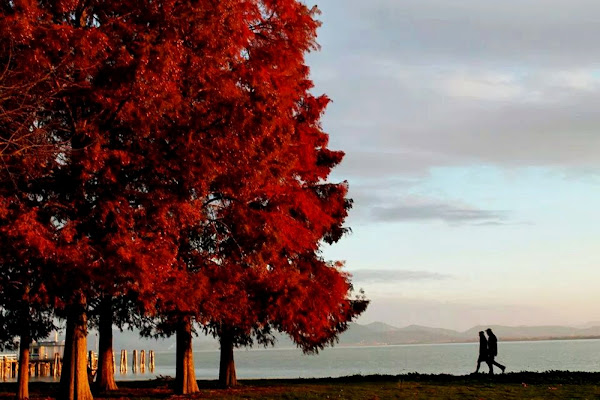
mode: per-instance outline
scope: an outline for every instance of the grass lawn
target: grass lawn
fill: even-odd
[[[171,380],[163,380],[128,382],[119,382],[119,390],[109,395],[96,395],[95,399],[304,399],[488,399],[600,399],[600,373],[564,372],[553,371],[544,373],[513,373],[491,377],[482,374],[464,376],[411,374],[395,376],[357,376],[340,378],[279,380],[252,380],[242,381],[239,387],[224,390],[216,388],[215,381],[199,381],[200,393],[189,396],[175,396],[170,388]],[[52,398],[58,385],[51,383],[32,383],[30,387],[31,398],[39,399]],[[0,387],[0,398],[12,398],[15,383],[2,383]]]

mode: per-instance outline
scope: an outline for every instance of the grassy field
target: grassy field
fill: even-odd
[[[414,374],[395,376],[358,376],[339,378],[319,379],[271,380],[254,380],[242,381],[239,387],[225,390],[216,388],[214,381],[199,381],[200,393],[190,396],[175,396],[170,388],[171,381],[167,379],[150,381],[126,382],[119,382],[119,391],[106,395],[96,395],[95,399],[259,399],[363,399],[367,400],[382,399],[600,399],[600,373],[591,373],[550,371],[545,373],[513,373],[491,377],[482,374],[463,376],[439,375],[422,375]],[[43,399],[52,398],[57,384],[44,383],[31,383],[31,398]],[[11,398],[14,387],[13,383],[0,384],[0,398]]]

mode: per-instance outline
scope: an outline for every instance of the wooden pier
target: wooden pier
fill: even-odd
[[[34,357],[30,357],[29,368],[29,377],[51,377],[56,378],[60,377],[63,361],[60,353],[56,352],[51,358],[46,354],[37,352]],[[148,351],[148,361],[146,358],[146,354],[145,350],[132,350],[132,373],[145,373],[147,368],[152,373],[155,369],[155,352],[152,350]],[[5,355],[0,355],[0,380],[5,381],[17,378],[19,365],[17,354],[7,354]],[[98,367],[98,354],[89,350],[87,358],[87,367],[93,377]],[[120,374],[127,374],[128,370],[127,365],[127,358],[128,354],[127,350],[121,350],[120,369]],[[113,374],[116,369],[115,360],[113,351]]]
[[[18,369],[18,359],[17,355],[10,354],[12,355],[4,355],[0,361],[0,378],[3,380],[10,379],[16,377]]]
[[[30,359],[28,371],[30,377],[59,377],[61,372],[62,364],[62,360],[58,352],[53,359]],[[15,379],[17,377],[18,373],[19,364],[17,355],[6,355],[0,356],[0,379],[3,380]]]

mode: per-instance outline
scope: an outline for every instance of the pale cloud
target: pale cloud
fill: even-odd
[[[570,181],[574,180],[578,180],[584,182],[588,184],[600,185],[600,170],[593,168],[574,168],[570,169],[569,168],[561,170],[560,174],[562,178]]]
[[[599,90],[600,78],[596,69],[573,69],[571,70],[560,70],[549,73],[548,79],[549,83],[553,83],[560,87],[563,87],[579,91],[593,92]]]
[[[509,210],[496,210],[482,209],[469,204],[465,201],[437,198],[432,196],[409,194],[400,194],[404,191],[409,191],[415,184],[410,181],[404,181],[399,185],[388,185],[378,180],[379,184],[367,182],[363,184],[358,184],[351,187],[350,195],[354,200],[354,208],[352,212],[352,218],[361,222],[368,221],[376,223],[421,222],[440,221],[452,226],[469,225],[475,226],[512,225],[517,223],[511,219]]]
[[[377,96],[362,95],[357,97],[353,92],[363,93],[367,89],[356,86],[351,82],[339,85],[337,97],[344,99],[331,107],[334,111],[326,120],[327,129],[338,134],[333,138],[344,141],[338,145],[346,150],[347,158],[341,168],[353,176],[387,174],[422,174],[431,167],[466,165],[475,163],[494,164],[501,166],[542,166],[572,168],[600,168],[600,137],[597,133],[600,117],[595,105],[600,101],[600,87],[594,86],[576,87],[585,80],[581,77],[579,83],[565,78],[568,74],[562,73],[561,79],[547,75],[518,80],[494,80],[466,77],[462,72],[456,77],[449,76],[445,81],[437,75],[415,80],[412,88],[406,89],[392,82],[371,85]],[[345,113],[352,116],[350,121],[344,117]],[[554,83],[563,81],[562,87]]]
[[[351,176],[355,178],[364,178],[370,180],[377,180],[395,175],[407,175],[406,179],[415,179],[415,173],[421,172],[426,177],[428,168],[439,163],[446,165],[458,165],[461,161],[450,155],[441,152],[437,153],[425,150],[417,149],[405,149],[401,148],[396,151],[388,151],[351,150],[347,151],[343,163],[334,171],[341,176]],[[387,182],[380,186],[384,187]],[[394,129],[392,126],[388,129]]]
[[[404,222],[415,221],[438,220],[454,225],[468,224],[481,225],[500,225],[505,223],[507,219],[506,211],[487,210],[483,210],[467,206],[463,206],[444,203],[430,203],[412,204],[406,200],[392,206],[376,206],[371,208],[371,216],[373,220],[380,222]]]
[[[358,284],[373,283],[384,283],[391,284],[400,282],[411,281],[434,280],[443,280],[450,279],[451,275],[442,274],[433,272],[417,270],[394,270],[372,269],[360,269],[356,270],[351,270],[353,281]]]
[[[469,65],[481,64],[496,65],[549,65],[565,67],[597,63],[600,56],[594,50],[600,28],[597,17],[600,13],[600,4],[594,0],[520,0],[495,1],[467,0],[452,1],[442,0],[377,0],[366,2],[359,0],[331,0],[322,4],[325,17],[329,19],[329,10],[336,10],[336,15],[330,17],[332,22],[338,27],[344,24],[348,31],[337,37],[338,51],[362,49],[371,56],[393,54],[405,63],[435,64],[462,61]]]
[[[574,169],[600,169],[600,137],[597,133],[600,117],[596,105],[600,100],[600,54],[596,50],[600,27],[595,16],[600,14],[600,3],[593,1],[547,0],[542,8],[537,0],[512,0],[501,2],[426,0],[379,0],[367,3],[356,0],[332,0],[322,4],[324,25],[321,31],[322,54],[310,56],[318,89],[327,93],[334,101],[323,119],[326,129],[332,133],[332,146],[345,149],[347,156],[339,171],[349,178],[382,176],[425,176],[428,168],[480,164],[493,164],[503,167],[543,166]]]
[[[531,97],[532,93],[529,93],[526,88],[519,84],[514,77],[508,74],[489,74],[481,76],[471,76],[459,74],[459,75],[448,77],[441,84],[441,88],[448,96],[455,97],[465,97],[482,100],[493,101],[517,101]]]

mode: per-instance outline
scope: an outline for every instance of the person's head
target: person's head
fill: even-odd
[[[484,335],[484,331],[479,331],[479,334],[480,338],[484,338],[485,336]]]
[[[492,328],[487,328],[486,331],[488,335],[493,334],[492,330],[490,329]]]

